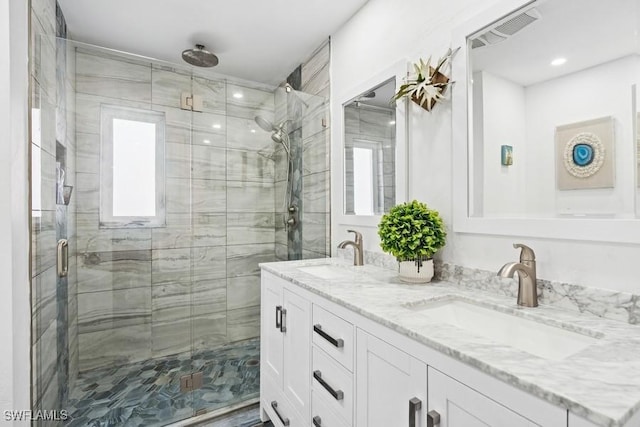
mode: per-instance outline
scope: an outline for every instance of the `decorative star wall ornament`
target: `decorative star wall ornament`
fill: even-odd
[[[430,56],[426,62],[421,57],[418,63],[413,64],[415,75],[407,79],[405,84],[401,85],[398,91],[393,98],[394,102],[406,96],[429,112],[437,103],[446,98],[446,89],[454,83],[443,72],[445,68],[449,65],[453,57],[459,48],[453,50],[450,48],[443,57],[438,60],[436,65],[432,67],[432,59]]]

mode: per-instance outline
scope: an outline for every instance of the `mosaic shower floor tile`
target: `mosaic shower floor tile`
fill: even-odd
[[[64,426],[113,427],[146,427],[161,426],[194,416],[197,410],[212,411],[259,396],[259,340],[258,338],[219,347],[215,349],[149,360],[118,367],[98,369],[81,373],[72,390],[67,407],[72,418]],[[180,376],[199,371],[203,371],[203,387],[190,393],[180,393]]]

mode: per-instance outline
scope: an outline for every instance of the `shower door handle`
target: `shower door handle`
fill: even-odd
[[[66,277],[68,274],[68,243],[67,239],[60,239],[57,244],[57,271],[58,277]]]

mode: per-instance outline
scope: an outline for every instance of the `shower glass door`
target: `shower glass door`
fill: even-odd
[[[282,193],[281,146],[257,126],[256,115],[275,123],[278,90],[258,84],[231,81],[200,70],[44,35],[46,30],[35,28],[32,43],[32,209],[33,409],[64,409],[69,419],[52,425],[162,426],[199,414],[227,410],[259,400],[260,264],[275,260],[283,229]],[[328,213],[311,195],[308,201],[298,187],[294,202],[317,210],[299,212],[310,221],[307,230],[325,230]],[[295,139],[298,171],[302,168],[304,127],[297,126],[286,135]],[[328,179],[328,171],[321,165],[303,173]],[[325,254],[324,235],[307,242],[309,249],[318,241],[318,254]],[[313,97],[299,94],[309,112],[313,111]],[[310,157],[320,150],[311,139],[321,136],[309,134]],[[58,258],[64,274],[58,273]]]
[[[180,91],[175,99],[162,90],[163,72],[149,59],[76,43],[73,50],[75,83],[76,192],[78,283],[77,295],[78,317],[78,372],[76,381],[71,383],[69,405],[79,426],[99,422],[109,425],[164,425],[193,415],[192,338],[191,170],[191,113],[180,109]],[[191,77],[189,73],[179,75],[186,92],[190,91]]]

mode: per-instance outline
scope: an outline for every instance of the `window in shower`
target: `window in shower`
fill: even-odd
[[[380,173],[382,169],[379,164],[380,160],[381,143],[372,141],[358,140],[353,140],[353,176],[358,178],[354,180],[354,187],[353,191],[354,203],[354,211],[356,215],[372,215],[381,213],[380,205],[379,184],[381,181]]]
[[[165,120],[164,113],[146,110],[126,108],[106,105],[101,106],[101,147],[102,159],[100,175],[100,227],[158,227],[165,225],[164,162],[164,134]]]

